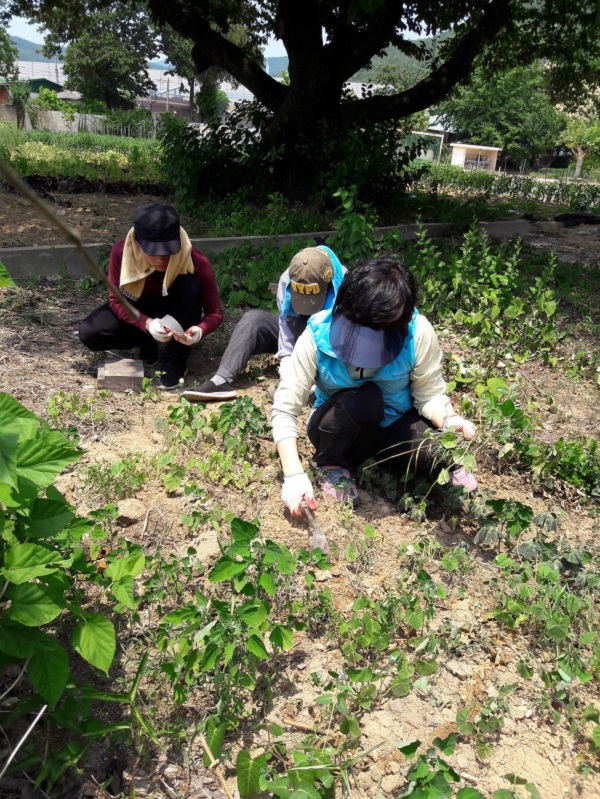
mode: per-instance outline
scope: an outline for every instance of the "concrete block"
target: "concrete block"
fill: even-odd
[[[98,371],[98,388],[104,389],[116,392],[123,392],[130,390],[140,393],[142,389],[144,374],[143,364],[141,360],[110,358],[100,364]]]

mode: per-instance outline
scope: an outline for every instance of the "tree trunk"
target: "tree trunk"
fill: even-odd
[[[190,99],[189,103],[190,121],[195,121],[195,104],[194,95],[195,81],[195,77],[192,77],[190,81]]]
[[[573,148],[576,155],[576,165],[575,169],[574,178],[576,179],[581,177],[582,170],[584,161],[587,153],[583,148]]]

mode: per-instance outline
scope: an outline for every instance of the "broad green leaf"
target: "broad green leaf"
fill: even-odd
[[[256,656],[262,659],[267,660],[269,659],[269,655],[264,645],[263,640],[259,636],[255,634],[248,637],[247,646],[248,650]]]
[[[537,787],[532,783],[525,783],[525,788],[529,793],[532,799],[542,799],[541,795]]]
[[[27,531],[28,538],[52,537],[65,528],[71,521],[74,517],[74,511],[66,502],[58,500],[37,498],[27,519],[28,524]]]
[[[253,600],[239,607],[237,610],[237,615],[250,627],[259,627],[268,615],[268,609],[265,604],[259,600]]]
[[[422,628],[424,621],[424,611],[420,608],[416,608],[413,610],[407,611],[406,616],[406,621],[413,629],[418,630]]]
[[[213,716],[208,720],[205,737],[206,742],[215,760],[220,757],[222,750],[224,738],[227,727],[226,722],[219,724],[219,718]],[[203,764],[206,769],[212,764],[206,752],[203,755]]]
[[[0,287],[12,287],[16,288],[16,284],[10,275],[4,264],[0,260]]]
[[[525,679],[531,679],[534,673],[532,668],[523,660],[519,660],[517,664],[517,671],[519,675]]]
[[[231,533],[233,541],[237,543],[249,544],[255,538],[259,537],[259,528],[255,525],[236,517],[231,521]]]
[[[437,670],[438,665],[436,660],[434,659],[428,661],[424,661],[420,660],[415,663],[415,670],[420,674],[424,676],[429,676],[435,673]]]
[[[485,741],[484,739],[478,737],[476,741],[476,750],[478,757],[482,760],[488,760],[491,758],[493,751],[493,746]]]
[[[283,651],[286,651],[293,646],[293,632],[289,627],[282,625],[275,625],[269,637],[270,641],[276,646]]]
[[[459,789],[456,795],[456,799],[486,799],[480,792],[475,789],[471,787],[466,787]]]
[[[594,727],[591,737],[595,749],[600,749],[600,724]]]
[[[322,796],[313,785],[306,781],[302,781],[297,786],[291,795],[296,799],[322,799]]]
[[[396,748],[408,759],[412,759],[421,744],[421,740],[415,739],[414,740],[397,744],[396,743]]]
[[[60,593],[48,587],[31,583],[14,586],[10,593],[11,604],[6,613],[8,617],[27,626],[41,626],[55,619],[61,612],[65,605],[64,601]]]
[[[238,574],[246,570],[248,564],[244,561],[240,562],[235,561],[226,556],[222,556],[217,562],[209,574],[209,582],[220,582],[229,580]]]
[[[15,488],[17,487],[17,452],[19,436],[18,432],[10,428],[5,429],[0,429],[0,482]]]
[[[42,647],[47,636],[42,632],[5,619],[2,622],[0,638],[0,651],[13,657],[20,658],[24,658],[31,657],[38,649]]]
[[[276,591],[276,584],[273,576],[267,572],[262,574],[259,580],[259,584],[266,592],[271,598],[275,597]]]
[[[293,554],[288,549],[284,548],[278,560],[278,568],[281,574],[286,575],[290,575],[295,572],[297,565],[297,561]]]
[[[61,563],[61,556],[58,552],[49,550],[42,546],[30,542],[13,546],[6,555],[5,564],[1,571],[5,579],[14,584],[18,585],[55,572],[57,568],[56,564]]]
[[[515,799],[515,794],[511,791],[507,789],[497,789],[493,795],[493,799]]]
[[[145,566],[145,557],[141,549],[133,552],[123,558],[118,558],[110,563],[105,572],[105,576],[114,581],[118,581],[125,576],[137,577],[143,570]]]
[[[455,733],[450,733],[445,739],[441,739],[437,736],[433,741],[433,745],[437,747],[445,756],[450,756],[453,754],[457,741],[457,737]]]
[[[116,645],[114,626],[110,620],[98,614],[88,616],[78,624],[73,633],[72,642],[74,649],[88,662],[108,675],[108,671],[114,657]]]
[[[43,430],[33,439],[27,441],[18,448],[17,471],[18,475],[30,480],[40,487],[47,487],[54,481],[55,477],[71,463],[79,459],[81,454],[59,430]]]
[[[54,708],[65,688],[69,677],[69,659],[65,650],[56,642],[48,638],[43,646],[30,659],[27,668],[27,674],[34,687],[49,705]]]
[[[0,392],[0,430],[6,430],[9,426],[14,427],[28,438],[37,428],[41,421],[32,412],[28,410],[9,394]]]
[[[469,717],[471,709],[470,707],[466,707],[456,713],[456,723],[459,734],[464,735],[469,735],[473,732],[474,728],[473,724],[469,721]]]
[[[236,767],[237,783],[238,789],[241,799],[253,799],[260,793],[260,780],[261,770],[259,766],[250,756],[249,751],[242,750],[237,754]]]
[[[111,590],[118,602],[131,609],[135,609],[137,607],[138,603],[135,598],[134,588],[135,584],[133,575],[124,575],[121,579],[111,585]]]

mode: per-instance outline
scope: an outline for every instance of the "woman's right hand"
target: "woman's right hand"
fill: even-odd
[[[168,342],[172,337],[172,333],[167,330],[162,324],[158,318],[153,318],[147,324],[147,330],[153,338],[159,342]]]
[[[301,516],[303,512],[302,507],[304,501],[310,510],[316,510],[316,504],[314,499],[313,488],[309,479],[305,472],[301,472],[284,478],[282,490],[282,500],[293,516],[297,517]]]

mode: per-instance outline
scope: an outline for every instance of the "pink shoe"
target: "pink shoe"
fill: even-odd
[[[476,492],[478,488],[478,483],[472,474],[468,472],[462,467],[450,472],[449,486],[464,489],[465,492],[470,493]]]
[[[360,498],[356,484],[349,471],[341,466],[326,466],[318,467],[315,474],[316,480],[325,495],[333,497],[336,501],[346,503],[351,502],[355,508],[360,504]]]

